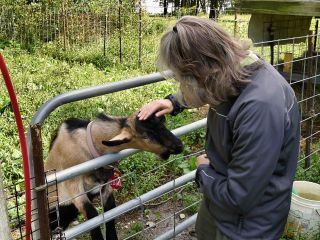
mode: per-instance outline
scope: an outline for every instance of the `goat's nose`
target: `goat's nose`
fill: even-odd
[[[182,152],[183,150],[183,144],[181,143],[178,144],[173,146],[175,147],[171,149],[171,152],[174,154],[178,154]]]

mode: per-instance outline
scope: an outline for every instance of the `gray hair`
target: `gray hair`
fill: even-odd
[[[161,40],[158,61],[158,66],[161,71],[169,69],[174,73],[174,77],[180,84],[180,89],[186,103],[190,106],[198,106],[206,104],[217,105],[228,100],[229,98],[240,94],[240,89],[250,82],[247,78],[249,74],[244,68],[240,66],[240,62],[249,54],[248,48],[244,47],[237,41],[233,38],[213,20],[189,16],[185,16],[176,22],[173,28],[164,34]]]

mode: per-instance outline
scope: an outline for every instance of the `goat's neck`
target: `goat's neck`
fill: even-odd
[[[121,131],[120,125],[115,122],[111,122],[111,121],[106,123],[105,121],[94,121],[91,128],[91,136],[95,147],[98,152],[102,155],[108,153],[114,153],[123,150],[123,147],[119,146],[109,147],[102,144],[102,141],[107,141],[118,135]]]

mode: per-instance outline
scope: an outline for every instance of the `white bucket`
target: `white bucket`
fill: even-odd
[[[315,183],[304,181],[294,181],[293,187],[298,194],[292,193],[291,205],[287,223],[286,230],[287,236],[292,237],[307,239],[320,239],[320,185]]]

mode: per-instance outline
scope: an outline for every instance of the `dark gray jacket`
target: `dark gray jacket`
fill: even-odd
[[[251,83],[247,85],[233,102],[221,104],[216,109],[210,108],[207,123],[206,152],[212,165],[199,165],[196,176],[196,181],[204,195],[205,199],[209,204],[209,210],[215,220],[220,231],[230,238],[235,240],[264,239],[279,239],[284,229],[290,206],[292,184],[296,169],[299,149],[300,127],[300,118],[297,103],[293,90],[285,80],[271,65],[265,63],[251,75]]]

